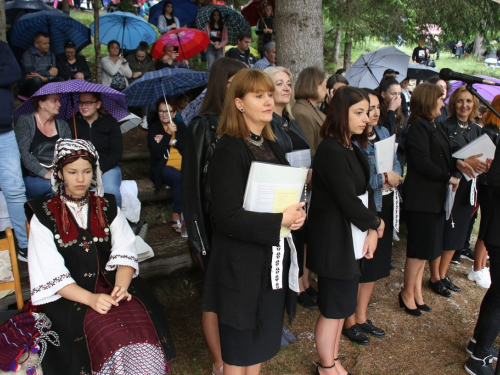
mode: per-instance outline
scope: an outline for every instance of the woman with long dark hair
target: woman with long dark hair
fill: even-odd
[[[358,88],[342,87],[334,97],[321,130],[322,141],[317,150],[313,163],[312,187],[313,193],[308,218],[308,246],[307,267],[318,275],[318,304],[320,313],[315,330],[315,341],[320,361],[315,374],[346,374],[338,358],[340,340],[344,319],[351,316],[356,309],[359,279],[361,275],[360,258],[372,259],[376,249],[378,238],[382,236],[384,229],[384,222],[377,215],[369,182],[370,178],[369,164],[363,152],[352,144],[353,137],[359,135],[358,141],[366,140],[366,129],[368,122],[369,100],[367,94]],[[355,253],[351,224],[362,231],[368,231],[363,247],[360,252]],[[361,201],[360,196],[367,199],[368,207]]]
[[[204,31],[208,36],[210,40],[206,50],[207,62],[207,66],[208,70],[210,70],[214,62],[218,59],[223,57],[225,53],[225,47],[228,41],[228,31],[226,26],[223,21],[220,11],[215,7],[210,16],[210,20],[205,26]]]
[[[177,17],[174,16],[173,3],[170,1],[166,1],[163,7],[162,12],[158,19],[158,30],[162,35],[173,29],[180,28],[181,26]]]
[[[367,127],[367,139],[356,135],[354,139],[362,138],[358,141],[354,141],[355,145],[361,149],[367,158],[370,168],[370,185],[373,191],[377,214],[385,223],[384,236],[378,240],[377,251],[372,259],[365,259],[359,286],[356,310],[355,314],[346,319],[344,327],[343,334],[353,342],[363,345],[369,344],[369,340],[365,333],[378,338],[385,336],[385,332],[373,324],[367,317],[368,306],[375,286],[375,282],[390,275],[390,266],[392,251],[392,242],[394,215],[394,208],[396,204],[399,212],[399,195],[396,189],[402,181],[402,169],[395,155],[392,170],[384,173],[377,173],[377,166],[375,152],[375,143],[390,137],[388,130],[378,124],[380,113],[380,98],[374,90],[364,89],[368,94],[370,100],[369,119]]]
[[[285,226],[291,230],[301,229],[305,219],[304,203],[293,204],[285,209],[283,213],[261,213],[245,210],[242,206],[251,162],[256,161],[287,165],[285,155],[277,143],[270,126],[274,104],[273,96],[274,86],[270,78],[261,71],[244,69],[235,75],[226,97],[217,133],[220,138],[211,160],[210,173],[211,207],[216,225],[212,247],[211,261],[208,266],[203,297],[203,309],[215,307],[218,319],[222,354],[225,375],[242,374],[251,375],[260,373],[261,363],[275,356],[280,349],[284,311],[287,304],[290,317],[294,315],[296,293],[288,288],[289,268],[294,257],[292,243],[280,241],[280,229]],[[281,278],[270,280],[274,254],[278,257],[279,266],[283,271]],[[290,276],[298,283],[298,273]]]

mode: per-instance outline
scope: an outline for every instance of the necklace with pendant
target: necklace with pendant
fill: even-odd
[[[254,134],[255,133],[250,132],[250,137],[248,140],[249,143],[258,147],[262,147],[264,140],[264,136],[263,138],[262,134],[258,135]]]

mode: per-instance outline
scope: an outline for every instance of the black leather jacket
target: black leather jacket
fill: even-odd
[[[286,132],[283,128],[283,124],[285,123],[285,119],[277,114],[273,112],[273,118],[271,123],[272,129],[274,133],[277,138],[277,142],[280,146],[285,154],[294,150],[290,139]],[[307,143],[306,138],[295,120],[290,119],[289,124],[291,130],[297,134]]]
[[[497,126],[493,125],[485,125],[481,130],[481,135],[486,133],[497,147],[500,145],[500,130]],[[487,185],[487,173],[484,173],[480,175],[479,174],[477,182],[482,184]]]
[[[184,219],[188,235],[188,242],[193,250],[204,255],[210,250],[213,232],[214,230],[212,217],[210,211],[210,191],[208,173],[209,165],[216,143],[216,131],[219,119],[218,115],[202,115],[194,118],[191,122],[186,132],[182,164],[181,185],[182,183],[181,197],[181,201]]]

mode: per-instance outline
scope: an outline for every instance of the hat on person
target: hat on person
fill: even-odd
[[[394,73],[398,75],[400,74],[399,72],[393,69],[389,68],[390,69],[386,69],[383,74],[384,76],[388,74],[392,74]]]
[[[72,48],[76,49],[76,46],[74,42],[70,41],[66,41],[64,44],[64,49],[68,48]]]

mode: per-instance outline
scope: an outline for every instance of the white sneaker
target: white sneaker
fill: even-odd
[[[148,130],[148,124],[147,119],[143,119],[139,125],[141,127],[146,130]]]
[[[395,229],[393,231],[393,241],[399,242],[400,240],[400,238],[399,238],[397,233]]]
[[[476,282],[476,284],[480,286],[481,287],[488,289],[490,287],[491,283],[491,279],[489,273],[489,269],[486,268],[486,267],[481,270],[475,272],[473,266],[467,276],[469,280]]]

